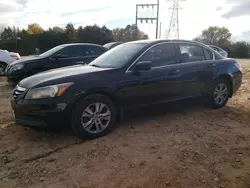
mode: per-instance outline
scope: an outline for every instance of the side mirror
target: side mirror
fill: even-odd
[[[150,61],[141,61],[137,63],[135,67],[136,69],[136,71],[143,71],[151,69],[152,66],[152,62]]]

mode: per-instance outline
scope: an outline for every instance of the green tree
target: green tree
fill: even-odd
[[[10,51],[16,51],[23,55],[29,55],[35,53],[35,48],[39,48],[42,52],[50,49],[58,45],[73,42],[81,42],[101,44],[102,45],[109,42],[114,41],[128,41],[142,39],[147,39],[148,37],[145,33],[141,31],[133,25],[129,25],[124,28],[117,28],[112,31],[105,26],[92,25],[83,27],[81,26],[75,29],[73,24],[69,23],[65,28],[61,28],[57,26],[44,30],[37,24],[30,24],[27,30],[19,30],[19,28],[13,27],[9,27],[5,28],[1,34],[0,49],[6,49]],[[19,37],[22,39],[17,41],[15,37]],[[134,34],[137,33],[137,35]],[[18,49],[15,48],[18,47]]]
[[[211,44],[220,46],[224,46],[230,44],[230,40],[232,35],[228,28],[224,27],[211,26],[207,29],[202,31],[202,34],[193,40],[195,40],[201,42],[205,44]]]
[[[76,40],[76,31],[73,24],[72,23],[68,23],[66,26],[65,31],[68,38],[70,42],[75,42]]]
[[[44,30],[39,24],[35,23],[31,24],[29,24],[28,27],[27,32],[30,34],[38,34],[44,32]]]
[[[53,32],[58,33],[63,33],[64,31],[64,29],[58,26],[54,26],[52,29]]]
[[[249,44],[243,41],[244,42],[239,42],[233,43],[231,48],[232,50],[230,55],[233,57],[241,58],[245,58],[249,57],[249,53],[250,47],[249,49]]]
[[[80,42],[84,42],[100,44],[102,45],[109,42],[113,40],[112,31],[105,27],[106,26],[100,27],[98,25],[94,25],[92,26],[88,26],[84,27],[84,28],[80,26],[77,31],[78,35],[78,39]]]
[[[4,40],[15,40],[16,38],[20,33],[19,28],[13,27],[14,28],[8,27],[6,28],[4,28],[2,33],[1,34],[1,39]]]
[[[112,34],[113,32],[113,37],[115,41],[121,41],[126,42],[135,40],[148,39],[148,35],[141,31],[139,29],[135,24],[131,24],[133,25],[128,25],[124,28],[117,28],[113,29]]]

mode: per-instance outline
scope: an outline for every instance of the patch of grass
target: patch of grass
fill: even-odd
[[[6,82],[0,82],[0,86],[7,86],[10,85]]]

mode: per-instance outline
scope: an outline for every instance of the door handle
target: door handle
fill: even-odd
[[[210,63],[212,64],[208,64],[208,68],[216,67],[216,64],[214,63]]]
[[[174,70],[169,73],[169,75],[175,75],[180,73],[181,71],[177,69],[178,70]]]

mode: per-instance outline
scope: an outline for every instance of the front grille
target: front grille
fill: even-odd
[[[14,99],[18,99],[26,90],[26,88],[21,87],[17,85],[13,92],[13,97]]]

